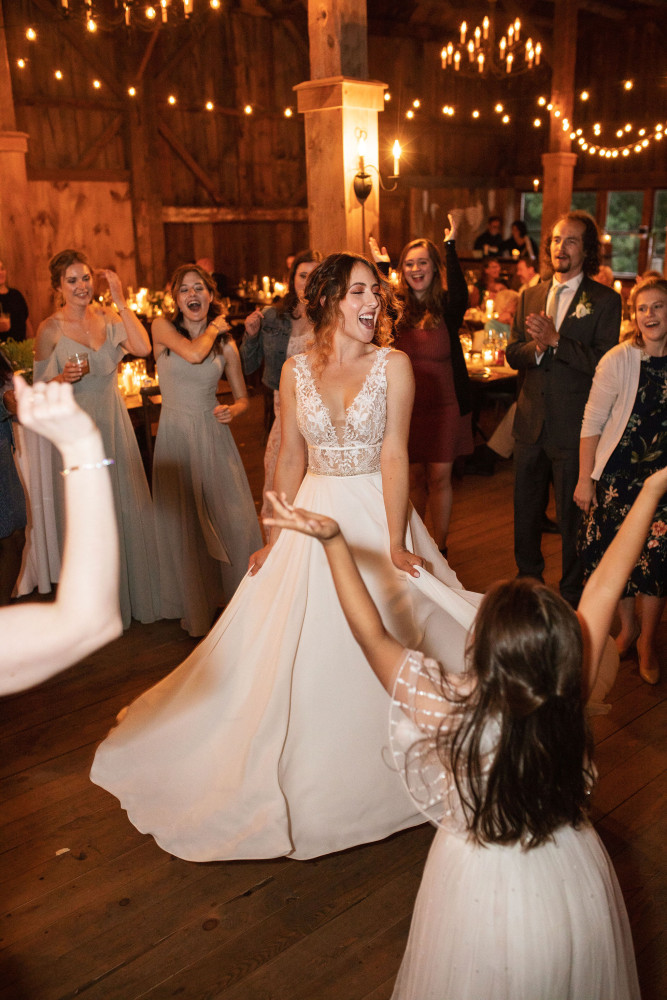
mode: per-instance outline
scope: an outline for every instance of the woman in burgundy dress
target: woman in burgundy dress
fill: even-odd
[[[470,385],[458,333],[468,304],[468,290],[455,248],[456,223],[450,214],[450,228],[445,230],[445,267],[436,246],[428,239],[415,239],[404,248],[399,263],[399,292],[403,301],[403,314],[396,327],[397,346],[411,358],[416,382],[415,399],[408,443],[412,502],[423,520],[428,505],[434,539],[444,556],[447,551],[447,536],[452,505],[452,469],[455,458],[473,451]]]

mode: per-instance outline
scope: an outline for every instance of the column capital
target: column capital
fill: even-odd
[[[29,137],[28,133],[16,131],[4,131],[0,130],[0,153],[7,152],[26,154],[28,149],[28,141]]]
[[[544,168],[550,167],[552,168],[565,167],[573,170],[577,161],[577,154],[573,152],[563,151],[556,151],[543,153],[541,159]]]
[[[293,89],[297,94],[299,112],[304,113],[310,111],[359,108],[365,110],[380,111],[384,109],[384,92],[387,88],[387,84],[377,81],[360,80],[340,76],[306,81],[297,85]]]

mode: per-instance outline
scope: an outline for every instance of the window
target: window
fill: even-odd
[[[592,191],[577,191],[572,193],[571,202],[571,210],[582,210],[587,212],[594,218],[596,217],[597,197],[596,192]]]
[[[614,272],[631,276],[637,274],[640,239],[639,230],[641,225],[644,191],[609,191],[608,206],[605,228],[611,239],[612,248],[611,267]]]
[[[653,215],[649,239],[647,269],[663,272],[665,253],[665,237],[667,225],[667,190],[663,189],[654,191]]]

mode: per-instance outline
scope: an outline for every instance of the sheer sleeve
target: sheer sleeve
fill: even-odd
[[[453,777],[438,752],[438,736],[445,736],[458,721],[460,711],[453,681],[449,680],[436,661],[414,651],[408,651],[399,672],[394,689],[390,713],[390,747],[394,763],[402,777],[409,793],[418,808],[435,824],[462,834],[466,833],[466,826]]]

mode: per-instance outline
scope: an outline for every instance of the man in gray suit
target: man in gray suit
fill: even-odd
[[[507,362],[523,376],[513,431],[515,440],[514,533],[515,560],[520,574],[542,579],[544,561],[541,550],[541,525],[550,483],[553,478],[557,517],[562,539],[562,572],[559,592],[575,607],[581,595],[582,573],[576,549],[579,512],[572,499],[578,478],[579,441],[582,418],[597,362],[619,339],[622,306],[619,294],[591,279],[600,266],[600,236],[594,219],[585,212],[571,211],[555,223],[545,243],[554,276],[522,291],[507,351]]]

